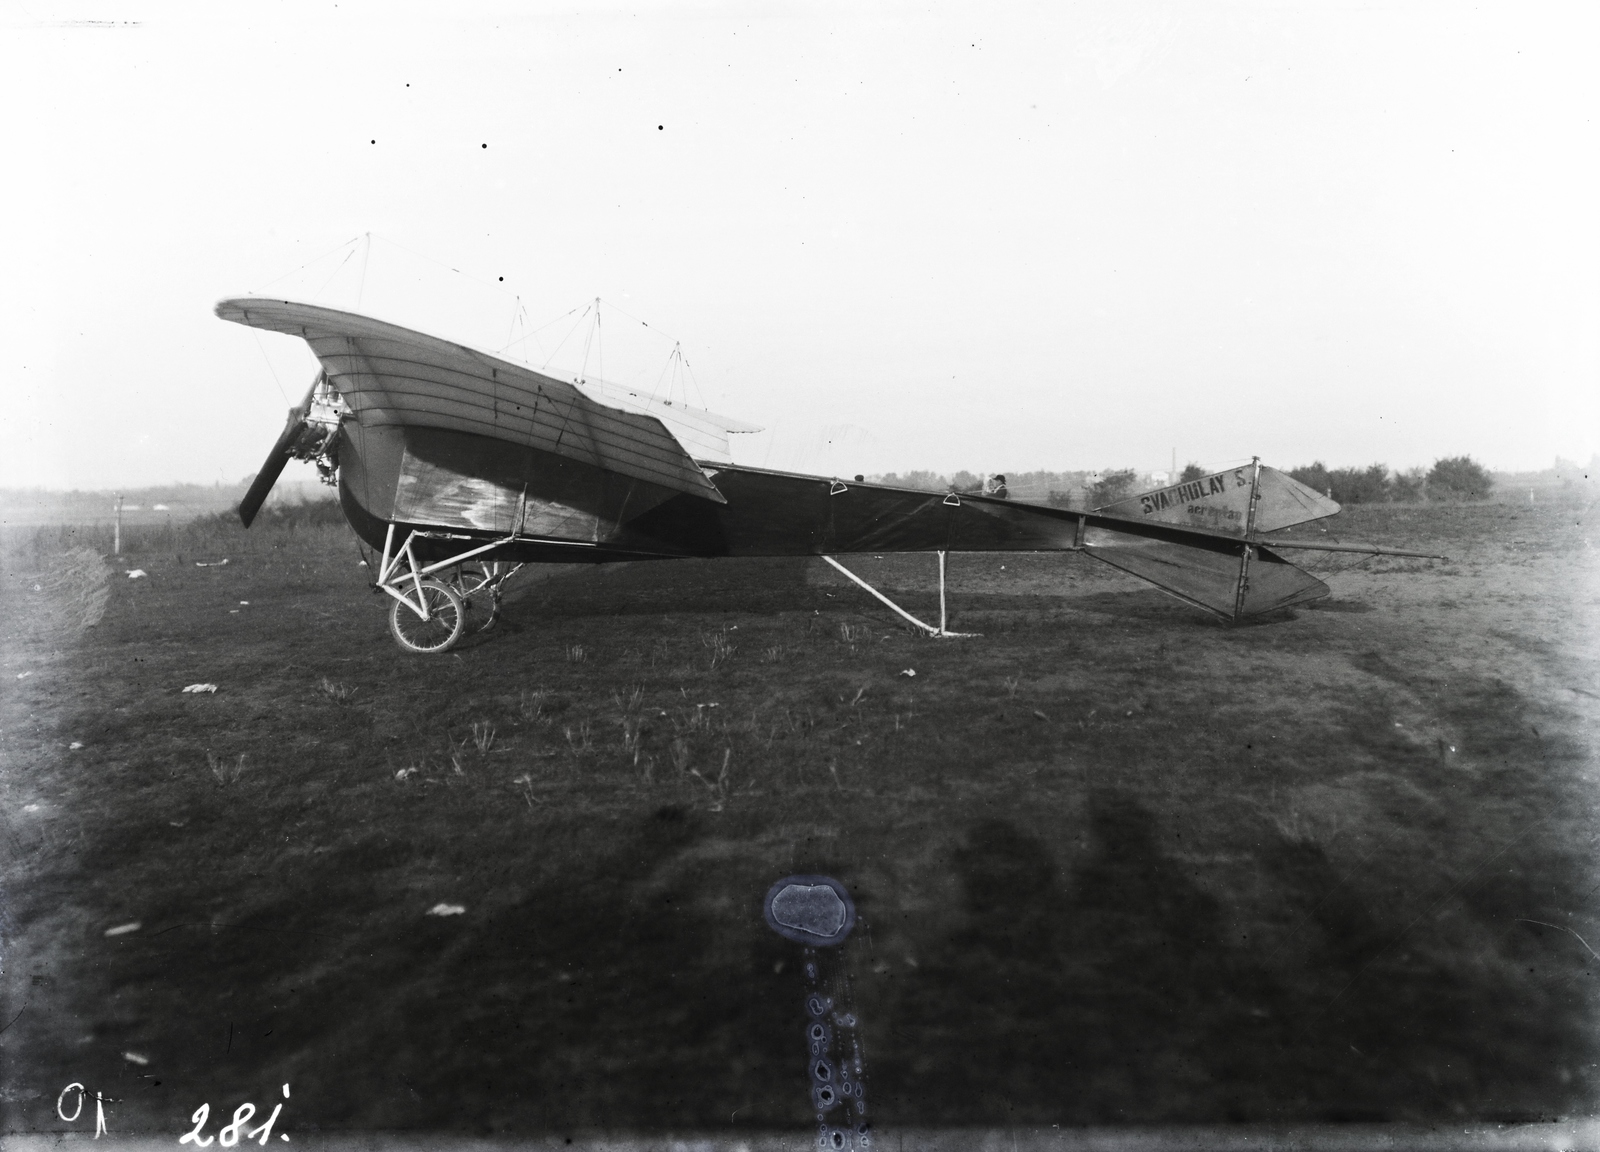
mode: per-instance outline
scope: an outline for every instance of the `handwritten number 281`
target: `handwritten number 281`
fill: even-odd
[[[259,1137],[258,1144],[265,1146],[283,1106],[280,1101],[264,1123],[251,1131],[244,1127],[255,1114],[255,1105],[247,1102],[235,1109],[232,1122],[222,1127],[216,1137],[200,1135],[209,1117],[210,1103],[204,1103],[192,1114],[193,1129],[178,1140],[180,1144],[193,1143],[197,1148],[206,1147],[212,1144],[214,1139],[221,1147],[235,1147],[240,1141],[241,1135],[246,1139]],[[289,1097],[288,1085],[284,1084],[284,1096]],[[281,1135],[280,1139],[287,1140],[287,1135]]]

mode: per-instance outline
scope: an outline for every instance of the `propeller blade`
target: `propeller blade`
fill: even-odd
[[[316,390],[322,380],[320,373],[300,405],[290,410],[286,425],[240,503],[238,511],[243,527],[249,528],[292,455],[293,446],[307,426],[307,416]]]

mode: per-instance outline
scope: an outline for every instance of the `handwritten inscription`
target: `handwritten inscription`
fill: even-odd
[[[209,1146],[215,1141],[220,1147],[236,1147],[242,1139],[257,1139],[260,1145],[266,1146],[283,1107],[281,1102],[277,1103],[264,1123],[253,1129],[247,1129],[246,1125],[256,1115],[256,1105],[247,1101],[234,1110],[231,1123],[222,1126],[214,1137],[202,1134],[210,1115],[210,1103],[202,1103],[191,1116],[192,1129],[178,1140],[179,1145],[192,1143],[197,1149]],[[286,1082],[281,1089],[285,1099],[290,1098],[290,1087]],[[279,1133],[280,1141],[289,1141],[288,1134]]]
[[[82,1111],[86,1090],[84,1084],[77,1082],[73,1082],[64,1088],[58,1096],[57,1104],[56,1104],[58,1115],[62,1120],[69,1123],[74,1122],[78,1119]],[[64,1110],[64,1103],[70,1093],[77,1093],[74,1111],[71,1116],[67,1116]]]
[[[255,1116],[256,1106],[246,1101],[235,1109],[231,1123],[222,1126],[214,1137],[202,1134],[210,1114],[210,1103],[203,1103],[191,1116],[192,1130],[179,1138],[178,1144],[192,1144],[199,1148],[215,1144],[229,1148],[237,1146],[241,1139],[257,1139],[263,1147],[267,1144],[284,1105],[278,1102],[264,1123],[253,1129],[247,1129],[246,1125]],[[87,1098],[94,1098],[96,1123],[95,1139],[107,1133],[104,1106],[108,1099],[100,1093],[89,1091],[82,1082],[72,1082],[57,1095],[56,1110],[59,1118],[66,1123],[75,1123],[82,1116]],[[287,1082],[281,1087],[284,1099],[290,1098],[290,1086]],[[279,1133],[280,1140],[289,1142],[288,1134]],[[72,1112],[66,1112],[70,1103]]]
[[[82,1114],[85,1098],[92,1095],[96,1103],[96,1123],[95,1140],[107,1132],[104,1110],[105,1097],[98,1092],[90,1094],[82,1082],[73,1082],[64,1088],[58,1096],[56,1105],[58,1116],[67,1123],[75,1123]],[[68,1116],[65,1111],[65,1105],[69,1098],[73,1098],[75,1107],[72,1115]]]

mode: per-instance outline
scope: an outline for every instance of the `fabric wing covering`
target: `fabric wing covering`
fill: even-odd
[[[1143,538],[1107,527],[1090,527],[1083,543],[1091,556],[1148,581],[1190,603],[1229,618],[1234,618],[1240,574],[1240,555],[1236,549]],[[1237,615],[1245,617],[1281,609],[1329,595],[1329,586],[1265,548],[1257,547],[1248,571],[1245,594]]]
[[[1129,498],[1098,508],[1098,512],[1146,522],[1167,524],[1241,538],[1246,535],[1252,490],[1257,504],[1253,529],[1258,533],[1273,531],[1339,513],[1340,505],[1278,470],[1263,465],[1253,488],[1250,467],[1241,467]]]
[[[748,434],[763,431],[758,426],[670,400],[648,395],[621,385],[589,378],[583,383],[586,391],[625,411],[642,413],[659,419],[697,460],[731,463],[732,459],[728,437],[732,434]]]
[[[304,338],[331,381],[364,426],[430,427],[473,433],[523,445],[721,503],[727,501],[658,418],[609,407],[590,398],[577,387],[467,347],[375,319],[310,304],[262,298],[239,298],[219,302],[215,314],[228,321]]]

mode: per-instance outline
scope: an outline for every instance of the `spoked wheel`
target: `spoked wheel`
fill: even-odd
[[[498,619],[500,611],[500,585],[507,574],[499,562],[469,562],[458,566],[452,584],[463,602],[466,612],[465,631],[475,633],[487,629]]]
[[[461,597],[451,586],[435,580],[426,580],[421,583],[421,600],[429,615],[424,620],[410,604],[395,600],[391,604],[389,621],[392,633],[399,644],[406,650],[419,653],[438,653],[446,651],[459,640],[465,629],[467,613]],[[414,595],[416,590],[414,585],[406,590]]]

